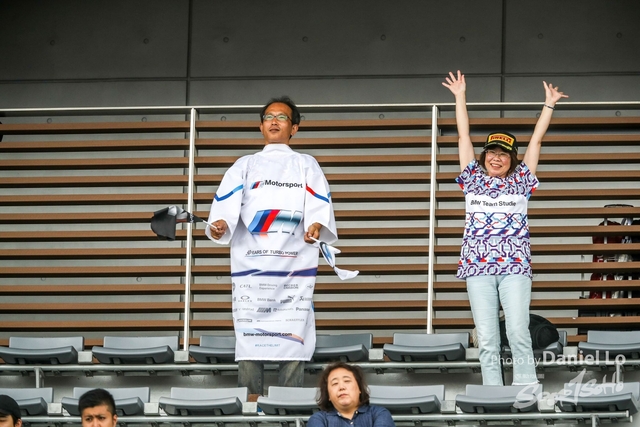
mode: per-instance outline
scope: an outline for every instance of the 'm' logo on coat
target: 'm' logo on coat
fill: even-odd
[[[284,233],[293,234],[295,229],[300,223],[302,219],[302,211],[296,211],[272,209],[273,210],[266,210],[258,211],[251,222],[248,227],[248,231],[253,234]]]

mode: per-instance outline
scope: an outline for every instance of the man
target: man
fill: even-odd
[[[22,427],[21,411],[18,404],[14,399],[7,395],[0,395],[0,427]]]
[[[263,393],[264,361],[280,361],[279,386],[302,387],[304,377],[304,361],[310,360],[315,348],[315,322],[312,299],[318,263],[318,248],[313,246],[314,238],[330,243],[338,239],[328,183],[316,160],[311,156],[295,152],[289,146],[289,140],[299,130],[300,114],[295,104],[287,96],[270,100],[262,109],[260,127],[265,143],[264,149],[258,153],[242,157],[226,172],[212,203],[209,221],[215,228],[207,227],[206,233],[216,243],[231,244],[231,264],[233,317],[236,336],[236,359],[239,363],[238,385],[249,388],[250,402]]]
[[[79,400],[78,407],[81,417],[82,427],[116,427],[117,421],[115,402],[112,395],[107,390],[97,388],[89,391],[83,394]]]

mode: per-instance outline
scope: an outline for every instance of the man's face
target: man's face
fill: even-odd
[[[110,413],[106,404],[93,407],[89,408],[85,408],[82,412],[81,416],[82,420],[82,427],[116,427],[117,421],[117,415]]]
[[[282,103],[273,103],[267,107],[264,115],[274,116],[274,118],[270,120],[263,119],[260,125],[260,129],[265,139],[265,144],[280,143],[289,144],[289,139],[298,131],[298,125],[293,125],[291,121],[292,111],[290,107]],[[285,120],[280,120],[276,117],[284,115],[288,118]]]
[[[21,427],[22,425],[22,420],[20,419],[18,420],[14,423],[13,417],[10,415],[0,415],[0,427]]]

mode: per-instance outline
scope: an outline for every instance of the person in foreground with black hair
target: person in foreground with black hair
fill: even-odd
[[[0,395],[0,427],[22,427],[21,411],[19,406],[17,402],[11,397],[7,395]]]
[[[309,419],[306,427],[396,427],[389,411],[384,407],[369,404],[369,392],[361,367],[341,362],[335,362],[324,369],[319,379],[319,396],[317,401],[321,411],[313,414]]]
[[[115,402],[113,397],[108,391],[98,388],[86,392],[79,398],[78,407],[81,417],[82,427],[116,427],[117,423],[117,419]]]
[[[456,77],[451,71],[443,84],[454,94],[456,102],[456,121],[459,138],[458,151],[461,174],[456,180],[464,192],[466,205],[466,218],[457,278],[466,279],[471,309],[478,336],[483,385],[503,385],[500,355],[499,309],[501,304],[505,315],[507,334],[513,357],[513,385],[536,384],[537,379],[529,329],[529,308],[531,297],[532,271],[527,208],[528,200],[539,184],[536,174],[543,137],[548,128],[556,103],[566,96],[558,88],[544,82],[545,102],[521,163],[518,158],[518,144],[515,136],[507,132],[495,132],[488,135],[478,161],[476,157],[470,135],[469,120],[466,105],[466,84],[464,75],[459,70]]]
[[[313,295],[318,266],[318,250],[313,239],[319,239],[329,244],[338,239],[329,185],[318,163],[312,156],[294,151],[289,146],[290,138],[297,133],[301,118],[297,107],[289,97],[271,99],[261,110],[259,127],[264,139],[265,147],[261,152],[241,157],[226,172],[214,197],[208,221],[214,227],[207,227],[205,232],[215,243],[231,245],[232,308],[236,342],[235,356],[238,363],[238,387],[248,387],[249,401],[256,401],[264,388],[264,361],[276,361],[280,363],[278,386],[302,387],[304,378],[304,365],[313,355],[316,340]]]

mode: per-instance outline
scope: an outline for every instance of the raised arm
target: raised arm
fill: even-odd
[[[458,146],[458,150],[460,166],[462,172],[466,167],[475,157],[474,149],[470,136],[469,120],[466,105],[466,84],[464,75],[458,69],[457,76],[450,72],[448,77],[446,77],[446,82],[442,82],[443,86],[447,87],[454,95],[456,103],[456,122],[459,139]]]
[[[556,103],[562,98],[569,97],[562,92],[558,91],[558,87],[553,87],[551,83],[548,84],[543,81],[545,92],[545,103],[543,107],[526,151],[524,156],[523,161],[534,175],[536,173],[541,147],[542,140],[549,126],[550,122]]]

